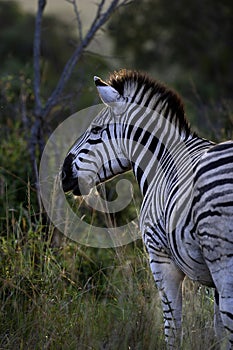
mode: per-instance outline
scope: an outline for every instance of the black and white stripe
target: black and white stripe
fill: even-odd
[[[182,301],[182,282],[185,275],[193,279],[216,289],[215,323],[218,336],[223,325],[228,332],[229,346],[233,346],[233,142],[227,142],[216,145],[210,141],[202,139],[192,132],[186,120],[182,102],[175,92],[137,72],[122,70],[111,75],[108,84],[95,76],[95,82],[101,98],[107,106],[96,118],[81,139],[73,146],[64,162],[63,171],[63,186],[65,190],[72,190],[77,194],[82,194],[80,183],[87,192],[95,185],[132,168],[143,195],[140,218],[140,226],[143,238],[149,254],[151,269],[160,292],[164,311],[165,331],[168,347],[174,347],[181,327]]]

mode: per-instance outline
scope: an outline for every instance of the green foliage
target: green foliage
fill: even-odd
[[[1,108],[0,113],[0,118],[4,114],[8,112],[6,105],[18,102],[17,109],[20,110],[20,97],[25,99],[26,108],[28,113],[32,112],[34,105],[33,88],[32,84],[33,80],[33,47],[35,19],[33,14],[23,12],[17,2],[13,1],[0,1],[0,20],[1,24],[0,43],[0,54],[1,58],[0,75],[1,86],[0,95]],[[42,102],[44,103],[50,95],[55,87],[66,63],[72,54],[79,41],[74,30],[73,26],[68,24],[57,18],[50,16],[44,16],[42,23],[41,54],[41,84]],[[82,108],[89,106],[93,101],[93,97],[84,91],[89,90],[89,86],[93,86],[92,77],[99,71],[108,70],[107,65],[104,60],[100,57],[89,54],[85,54],[81,59],[64,91],[63,96],[61,96],[60,103],[52,112],[53,116],[59,121],[63,120],[67,116]],[[79,99],[82,91],[85,98]],[[7,82],[7,96],[4,88]]]
[[[17,72],[21,66],[27,64],[29,61],[30,55],[32,55],[33,31],[29,29],[33,28],[34,23],[34,19],[32,15],[27,15],[21,11],[19,6],[15,2],[3,1],[0,4],[0,13],[1,23],[0,44],[1,66],[1,72],[7,71],[8,69],[11,71]],[[20,41],[19,39],[20,33],[21,34]]]
[[[25,140],[25,136],[18,122],[18,124],[14,125],[14,133],[11,133],[12,129],[9,125],[7,129],[8,131],[7,135],[4,131],[4,127],[1,131],[0,140],[1,153],[0,151],[0,187],[1,191],[0,204],[0,224],[1,234],[4,234],[6,230],[6,219],[12,211],[19,213],[21,206],[25,206],[27,202],[27,193],[30,188],[28,184],[28,180],[31,174],[30,164],[28,161],[28,157],[27,144]],[[32,201],[35,205],[35,199],[32,195]]]
[[[43,348],[54,349],[115,349],[165,349],[163,330],[162,313],[158,293],[154,285],[153,278],[149,270],[147,255],[139,242],[113,249],[99,249],[82,246],[65,239],[59,247],[53,247],[53,240],[54,232],[52,227],[46,229],[40,220],[36,221],[22,212],[8,218],[8,224],[7,237],[0,237],[0,296],[1,300],[0,321],[0,348],[7,349],[39,349]],[[184,338],[183,349],[207,349],[216,344],[213,334],[213,296],[212,292],[187,280],[184,286],[185,295],[184,304],[185,311],[184,320]]]
[[[138,68],[145,69],[145,61],[147,69],[150,67],[167,70],[178,66],[186,75],[186,79],[188,78],[187,74],[191,75],[193,80],[198,84],[198,88],[202,88],[202,92],[206,90],[207,96],[215,94],[219,96],[231,97],[232,83],[231,77],[233,72],[232,59],[232,47],[230,44],[233,35],[231,21],[233,6],[231,2],[227,0],[219,2],[207,0],[190,1],[188,7],[186,1],[171,2],[167,0],[149,0],[135,1],[132,5],[121,9],[119,15],[114,17],[110,25],[111,32],[115,45],[115,52],[127,55],[129,53],[129,63]],[[215,89],[210,88],[214,85]],[[205,82],[204,86],[200,85]],[[119,35],[119,31],[123,34]]]
[[[150,70],[154,76],[173,85],[182,95],[186,100],[188,113],[190,119],[202,133],[206,137],[211,137],[210,126],[203,116],[203,110],[209,120],[215,133],[219,134],[227,123],[233,131],[232,116],[232,107],[230,115],[223,112],[227,104],[232,104],[233,51],[232,40],[233,34],[232,17],[233,5],[231,1],[225,0],[220,2],[208,0],[189,1],[188,6],[185,0],[178,1],[160,0],[136,0],[130,5],[121,9],[112,19],[109,26],[110,36],[113,40],[115,54],[120,60],[120,64],[132,69]]]

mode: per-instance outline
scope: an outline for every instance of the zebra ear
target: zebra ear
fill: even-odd
[[[122,99],[122,97],[117,90],[112,87],[98,77],[96,76],[95,75],[94,80],[95,84],[99,93],[100,97],[103,102],[104,103],[108,105],[109,104],[116,102],[120,102]]]

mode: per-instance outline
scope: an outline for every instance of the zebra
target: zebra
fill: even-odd
[[[89,127],[68,152],[62,167],[62,185],[65,192],[71,191],[78,196],[88,194],[93,187],[119,174],[132,169],[143,196],[140,212],[140,228],[143,240],[148,253],[151,270],[160,295],[163,309],[165,339],[168,348],[175,348],[182,337],[182,283],[185,276],[215,289],[214,321],[215,331],[218,338],[227,336],[228,347],[233,350],[233,141],[228,141],[218,144],[200,137],[191,130],[184,111],[184,105],[179,95],[171,89],[141,72],[122,69],[111,74],[107,82],[95,76],[94,81],[101,99],[106,106],[94,119]]]

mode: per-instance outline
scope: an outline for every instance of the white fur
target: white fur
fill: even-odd
[[[103,102],[104,103],[108,105],[108,104],[121,101],[121,96],[116,89],[115,89],[106,83],[105,84],[107,85],[97,85],[97,89],[99,93],[100,97]],[[102,79],[98,78],[100,77],[95,76],[94,79],[95,82]]]

